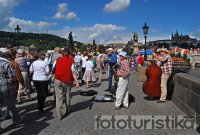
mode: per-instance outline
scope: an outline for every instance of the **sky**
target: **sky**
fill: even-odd
[[[145,22],[146,22],[149,27],[149,33],[148,31],[147,41],[150,41],[166,39],[170,39],[172,33],[176,33],[176,30],[184,35],[188,35],[193,38],[200,40],[200,16],[199,12],[200,0],[0,0],[0,30],[13,32],[18,23],[22,32],[41,33],[47,33],[59,36],[65,38],[67,38],[70,31],[72,31],[73,38],[75,41],[86,42],[92,42],[94,38],[97,44],[104,44],[116,42],[127,43],[133,36],[133,32],[137,32],[139,36],[139,42],[144,42],[144,37],[142,28]]]

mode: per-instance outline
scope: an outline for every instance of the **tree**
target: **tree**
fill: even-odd
[[[106,49],[107,48],[103,45],[99,45],[98,48],[98,49],[100,53],[104,53]]]
[[[87,51],[87,48],[90,46],[83,44],[81,45],[80,45],[78,49],[79,49],[80,53],[81,52]]]

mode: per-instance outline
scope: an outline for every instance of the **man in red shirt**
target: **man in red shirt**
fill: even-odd
[[[56,99],[56,112],[59,119],[62,119],[65,114],[69,114],[71,110],[70,103],[70,93],[72,85],[74,80],[76,81],[76,87],[80,87],[79,86],[78,80],[74,69],[74,59],[70,54],[70,50],[67,48],[65,48],[63,52],[63,56],[58,59],[57,60],[55,68],[55,81],[54,87],[55,85]]]
[[[143,65],[144,61],[144,56],[143,58],[142,54],[140,54],[137,59],[138,63],[137,61],[138,65],[138,67],[141,67]]]

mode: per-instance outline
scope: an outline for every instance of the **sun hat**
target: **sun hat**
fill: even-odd
[[[168,53],[168,50],[165,48],[161,48],[156,51],[158,52],[163,52]]]
[[[127,57],[127,52],[123,51],[122,50],[119,54],[119,56]]]
[[[8,49],[4,48],[0,48],[0,52],[4,53],[8,52]]]
[[[113,48],[108,48],[108,51],[113,51]]]
[[[19,49],[18,48],[17,53],[22,54],[23,54],[24,50],[25,49]]]

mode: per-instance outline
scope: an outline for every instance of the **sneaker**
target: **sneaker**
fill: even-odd
[[[126,106],[122,106],[126,109],[130,108],[127,106]]]
[[[167,101],[158,100],[157,103],[165,103]]]
[[[44,114],[46,112],[42,109],[38,109],[41,114]]]
[[[110,91],[112,89],[107,89],[104,91]]]
[[[6,120],[11,119],[11,115],[9,114],[8,114],[3,118]]]

